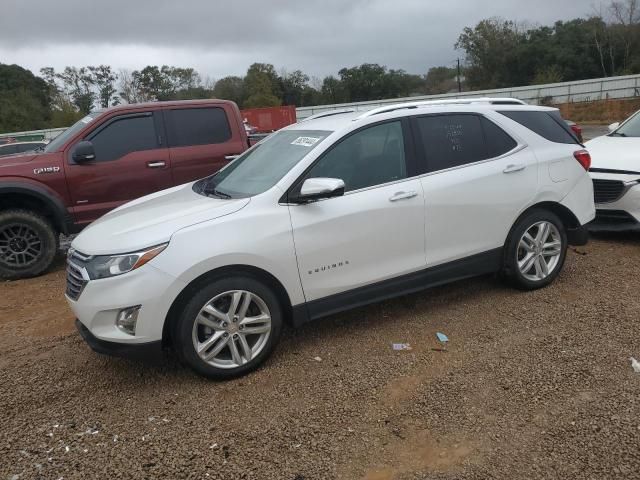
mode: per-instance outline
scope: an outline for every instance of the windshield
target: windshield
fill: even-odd
[[[44,148],[44,153],[49,153],[57,151],[71,138],[102,113],[104,111],[94,111],[89,114],[78,121],[75,124],[68,128],[56,137],[48,144]]]
[[[304,157],[320,144],[332,132],[311,130],[288,130],[275,133],[255,146],[219,172],[196,183],[193,188],[197,193],[225,198],[241,198],[253,196],[264,192],[272,187],[292,168]]]
[[[633,116],[625,123],[614,132],[610,135],[616,136],[633,137],[640,137],[640,111]]]

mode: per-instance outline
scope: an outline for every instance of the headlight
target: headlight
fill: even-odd
[[[84,265],[91,280],[107,278],[127,273],[140,267],[147,263],[158,255],[167,247],[168,243],[137,252],[118,255],[95,256]]]

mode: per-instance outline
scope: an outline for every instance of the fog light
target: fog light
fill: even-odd
[[[135,335],[135,331],[138,315],[141,305],[130,307],[120,310],[118,313],[116,325],[120,330],[130,335]]]

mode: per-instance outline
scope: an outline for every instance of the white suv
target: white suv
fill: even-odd
[[[68,261],[67,299],[78,319],[80,333],[95,351],[120,355],[145,355],[170,345],[196,372],[211,378],[229,378],[253,370],[269,356],[278,341],[284,322],[295,326],[343,310],[471,276],[500,272],[521,290],[548,286],[562,269],[568,244],[584,244],[587,240],[583,225],[595,218],[592,184],[586,172],[590,159],[554,109],[510,104],[504,100],[481,99],[471,101],[398,104],[366,112],[328,112],[278,131],[209,178],[146,196],[116,209],[86,228],[73,242]]]

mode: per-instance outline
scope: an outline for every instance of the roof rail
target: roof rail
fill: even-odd
[[[424,106],[453,105],[483,104],[498,105],[528,105],[523,101],[515,98],[499,97],[479,97],[477,98],[449,99],[421,101],[393,104],[373,109],[365,112],[356,118],[357,120],[373,116],[379,114],[386,113],[402,109],[412,109]]]
[[[340,109],[338,110],[330,110],[318,113],[302,119],[299,123],[305,122],[311,120],[342,114],[351,113],[357,111],[353,109]]]

